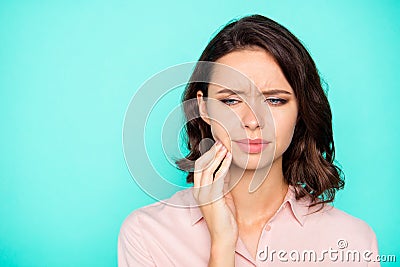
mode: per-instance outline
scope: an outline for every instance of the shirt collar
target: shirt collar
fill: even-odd
[[[295,191],[295,187],[291,185],[289,185],[288,191],[284,201],[281,205],[289,205],[285,203],[289,203],[290,209],[290,210],[295,218],[299,223],[302,227],[303,226],[306,218],[307,213],[308,214],[310,202],[308,197],[306,195],[304,198],[297,200],[296,198]]]
[[[306,197],[305,197],[297,201],[295,195],[295,189],[293,185],[289,185],[288,190],[286,194],[283,202],[280,207],[276,213],[277,215],[286,205],[289,207],[292,214],[298,223],[303,227],[307,213],[308,215],[310,200]],[[191,222],[193,226],[195,224],[203,218],[203,215],[200,209],[197,205],[197,203],[193,196],[193,186],[190,189],[190,210]]]

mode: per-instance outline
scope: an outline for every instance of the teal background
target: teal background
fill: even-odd
[[[377,234],[381,254],[395,254],[400,262],[400,218],[398,193],[399,106],[400,60],[400,1],[360,1],[299,1],[295,0],[253,1],[149,1],[0,1],[0,148],[2,153],[0,164],[0,266],[117,266],[117,238],[120,225],[127,215],[135,209],[155,201],[142,191],[132,179],[125,164],[122,146],[122,128],[125,111],[134,93],[146,79],[169,66],[197,59],[212,35],[224,24],[233,18],[254,13],[266,15],[284,25],[302,40],[310,51],[322,75],[329,85],[329,98],[332,108],[337,159],[343,167],[347,179],[345,190],[339,193],[335,205],[370,224]],[[393,263],[381,266],[397,266]]]

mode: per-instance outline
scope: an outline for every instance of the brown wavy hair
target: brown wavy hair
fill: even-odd
[[[201,55],[198,61],[207,61],[214,62],[230,52],[256,46],[262,48],[275,58],[285,77],[293,89],[298,101],[298,119],[291,143],[283,155],[282,165],[284,177],[287,183],[294,186],[297,200],[307,196],[311,197],[311,206],[321,203],[328,203],[334,200],[336,191],[344,187],[344,172],[334,163],[335,149],[333,137],[331,108],[322,84],[327,85],[320,76],[315,64],[309,53],[298,38],[282,25],[262,15],[251,15],[230,22],[222,28],[208,44]],[[202,154],[200,147],[200,141],[205,138],[213,139],[210,126],[199,115],[199,108],[196,101],[186,101],[195,98],[197,91],[201,90],[204,96],[208,97],[208,84],[204,82],[197,82],[204,72],[197,63],[183,94],[182,99],[186,121],[184,129],[186,136],[186,143],[189,153],[186,157],[175,161],[179,169],[189,172],[186,179],[188,183],[193,183],[193,171],[194,163]]]

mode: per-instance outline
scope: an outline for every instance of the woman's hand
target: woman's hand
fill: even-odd
[[[234,266],[234,260],[236,244],[238,237],[238,229],[234,214],[234,208],[232,199],[224,198],[224,191],[225,178],[229,179],[229,174],[228,170],[232,160],[232,155],[220,141],[217,141],[210,150],[203,155],[195,162],[193,194],[202,212],[210,233],[211,239],[211,249],[209,266]],[[220,167],[213,177],[215,171],[221,163]]]

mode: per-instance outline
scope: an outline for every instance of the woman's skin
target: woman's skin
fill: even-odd
[[[291,142],[296,124],[298,112],[297,100],[291,87],[285,78],[279,66],[272,57],[263,49],[256,47],[231,52],[215,62],[227,65],[246,75],[257,87],[245,86],[239,88],[247,95],[239,95],[227,92],[220,94],[221,86],[210,85],[208,89],[208,98],[214,101],[206,101],[201,91],[196,92],[201,118],[211,126],[213,137],[217,142],[203,155],[195,162],[194,183],[194,196],[199,204],[210,233],[211,245],[209,266],[234,266],[235,250],[239,236],[253,257],[256,258],[257,248],[262,229],[280,207],[287,192],[289,186],[285,183],[282,168],[282,156]],[[242,138],[256,139],[257,138],[270,139],[269,147],[260,153],[250,153],[242,151],[235,141],[239,133],[243,133]],[[260,176],[260,172],[264,176],[257,190],[249,193],[249,185],[254,176]],[[221,116],[227,109],[231,111],[230,117],[237,116],[240,122],[229,125],[229,118]],[[284,90],[288,93],[266,93],[276,89]],[[269,114],[273,119],[274,126],[267,118]],[[213,173],[223,161],[214,178]],[[226,193],[225,188],[233,188],[232,190]],[[268,164],[268,157],[272,160]],[[260,108],[260,103],[265,106]]]

